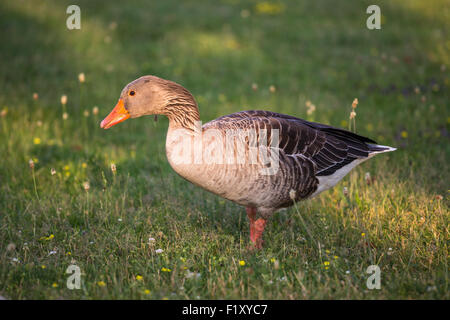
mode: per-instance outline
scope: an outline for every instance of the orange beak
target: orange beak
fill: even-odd
[[[107,129],[129,118],[130,118],[130,116],[129,112],[125,109],[123,100],[119,99],[118,103],[116,105],[109,115],[101,122],[100,127],[104,129]]]

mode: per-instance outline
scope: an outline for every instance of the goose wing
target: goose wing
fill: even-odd
[[[339,169],[347,165],[356,159],[367,158],[370,152],[370,147],[367,143],[375,143],[375,141],[345,130],[322,124],[311,122],[291,116],[268,111],[256,110],[249,110],[235,113],[218,118],[204,125],[204,129],[214,128],[220,130],[235,129],[257,129],[267,129],[267,141],[271,141],[272,135],[272,130],[278,129],[279,139],[278,147],[281,152],[288,156],[308,159],[314,164],[315,170],[315,176],[324,176],[331,175]]]

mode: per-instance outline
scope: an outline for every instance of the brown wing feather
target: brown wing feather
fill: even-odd
[[[322,176],[331,175],[337,170],[357,159],[368,157],[370,151],[367,143],[376,143],[375,141],[345,130],[322,124],[311,122],[291,116],[268,111],[256,110],[249,110],[235,113],[221,117],[204,125],[204,129],[211,128],[229,128],[230,125],[234,128],[256,127],[262,129],[267,129],[268,139],[271,139],[271,129],[279,129],[279,148],[287,155],[304,157],[311,160],[315,165],[315,172],[308,173],[317,176]]]

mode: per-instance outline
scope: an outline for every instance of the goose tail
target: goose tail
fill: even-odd
[[[374,144],[367,143],[367,144],[369,148],[369,157],[373,156],[377,154],[388,152],[391,152],[397,150],[397,148],[382,145]]]

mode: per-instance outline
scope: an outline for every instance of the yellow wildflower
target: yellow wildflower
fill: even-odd
[[[41,139],[37,137],[36,136],[33,140],[33,142],[35,145],[39,145],[41,143]]]
[[[266,1],[257,4],[255,8],[257,13],[260,14],[264,14],[275,15],[280,13],[284,11],[286,9],[285,8],[284,4],[278,3],[274,3]]]
[[[46,240],[46,241],[50,240],[54,238],[54,236],[52,233],[50,236],[46,237],[44,236],[39,239],[40,240]]]
[[[324,264],[325,266],[329,266],[330,264],[330,262],[329,261],[325,261]]]
[[[99,281],[98,280],[97,285],[101,287],[105,287],[106,285],[107,284],[103,281]]]
[[[150,290],[149,289],[145,289],[144,292],[144,294],[148,295],[149,293],[150,295]]]
[[[141,281],[143,280],[143,276],[139,275],[137,275],[136,278],[136,280]]]
[[[245,264],[246,264],[244,260],[240,260],[239,263],[240,266],[245,266]]]
[[[58,284],[57,283],[53,283],[52,286],[54,288],[58,287]]]

